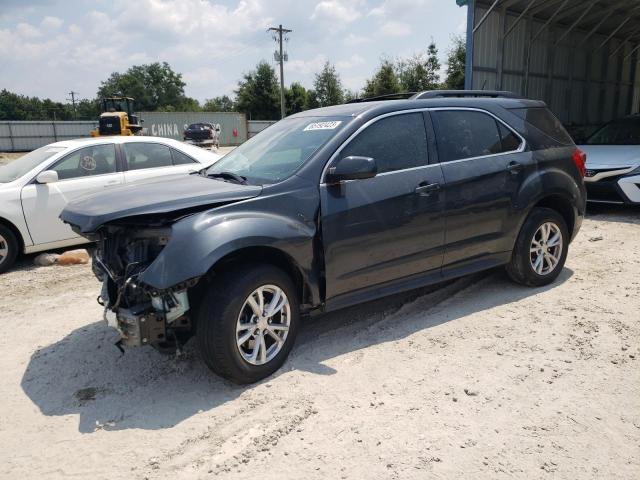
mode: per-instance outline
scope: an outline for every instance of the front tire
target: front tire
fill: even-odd
[[[215,277],[208,291],[204,293],[197,316],[196,337],[201,356],[209,368],[217,374],[238,384],[252,383],[269,376],[281,367],[293,346],[297,332],[300,316],[296,290],[289,276],[279,269],[270,265],[250,266],[246,265],[227,271]]]
[[[523,285],[536,287],[550,284],[556,279],[563,269],[568,252],[569,238],[568,229],[564,219],[557,211],[547,208],[534,208],[527,218],[520,232],[515,244],[511,260],[506,269],[509,276],[512,280]]]
[[[0,274],[5,272],[13,266],[18,255],[19,245],[17,238],[12,231],[3,225],[0,225]]]

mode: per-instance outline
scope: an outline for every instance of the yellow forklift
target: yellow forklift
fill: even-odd
[[[119,135],[142,135],[142,123],[134,113],[134,99],[130,97],[115,96],[100,99],[102,112],[99,118],[99,124],[98,128],[91,131],[90,134],[93,137]]]

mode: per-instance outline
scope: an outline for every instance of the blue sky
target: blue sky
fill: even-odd
[[[135,64],[166,61],[185,79],[187,95],[201,100],[224,94],[231,94],[242,74],[264,59],[275,65],[273,55],[276,46],[266,28],[280,24],[293,30],[286,45],[290,60],[285,64],[285,82],[299,81],[307,87],[312,87],[314,75],[327,60],[335,64],[346,89],[360,89],[375,70],[381,58],[405,57],[424,51],[431,38],[437,43],[443,62],[452,35],[464,33],[467,9],[456,6],[455,0],[326,0],[322,1],[266,0],[186,0],[174,1],[152,0],[0,0],[0,87],[26,95],[46,97],[63,102],[70,90],[79,92],[81,98],[93,98],[101,81],[114,71],[123,71]]]

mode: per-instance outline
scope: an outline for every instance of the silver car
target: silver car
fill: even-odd
[[[604,125],[589,137],[584,144],[578,147],[587,154],[585,180],[589,202],[596,202],[624,204],[640,204],[640,113],[615,120]]]

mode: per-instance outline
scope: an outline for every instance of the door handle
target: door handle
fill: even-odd
[[[422,182],[415,188],[415,192],[421,196],[428,196],[432,193],[437,191],[441,188],[439,183],[432,183]]]
[[[513,161],[507,165],[506,170],[512,174],[517,174],[522,171],[524,167],[521,163]]]

